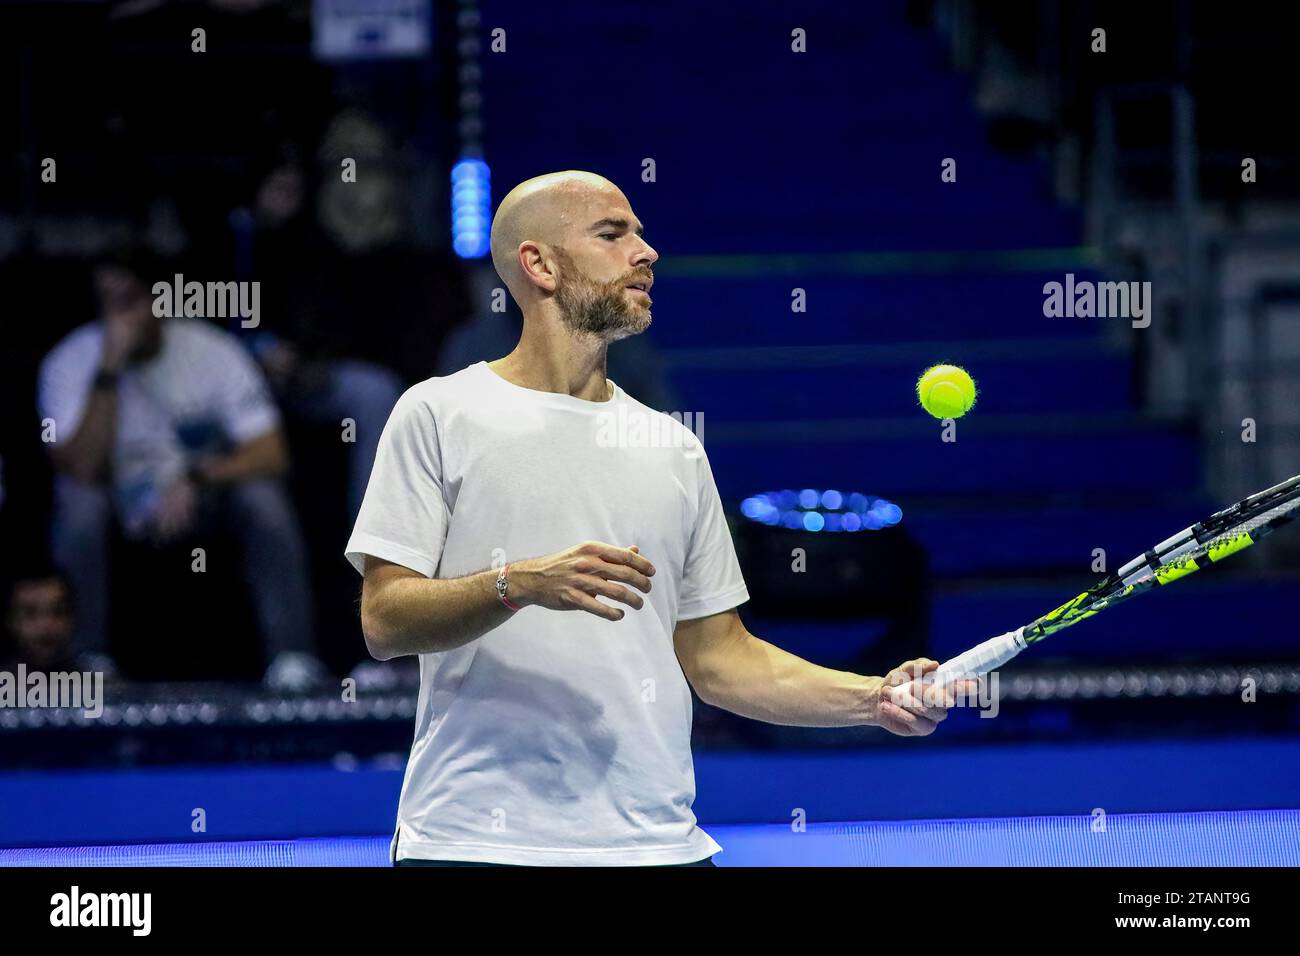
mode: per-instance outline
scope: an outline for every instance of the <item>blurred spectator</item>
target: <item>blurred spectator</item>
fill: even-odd
[[[307,558],[297,518],[281,482],[289,463],[278,414],[261,374],[232,336],[197,318],[157,318],[152,307],[150,278],[163,272],[141,249],[125,249],[100,262],[93,274],[102,318],[73,330],[47,355],[40,369],[38,401],[42,415],[54,422],[58,439],[49,446],[56,473],[52,555],[67,571],[77,591],[79,651],[106,655],[110,536],[115,520],[128,539],[164,546],[224,528],[236,534],[243,548],[243,563],[268,657],[267,683],[283,690],[309,686],[323,678],[324,670],[315,654]]]
[[[341,425],[346,418],[355,424],[354,440],[349,446],[348,504],[350,520],[359,508],[373,463],[380,433],[404,386],[396,372],[378,362],[356,357],[355,344],[331,332],[327,316],[338,300],[331,290],[338,273],[332,268],[320,269],[330,253],[312,227],[305,202],[308,186],[305,175],[297,164],[288,162],[271,171],[258,189],[253,212],[256,273],[269,286],[271,322],[249,342],[287,414],[310,423]],[[346,324],[372,330],[374,317],[350,315]]]
[[[462,263],[447,251],[413,245],[411,209],[422,204],[410,170],[423,160],[396,147],[384,127],[363,111],[345,109],[334,118],[317,149],[314,194],[304,197],[304,220],[310,219],[309,243],[280,251],[273,271],[298,274],[288,311],[298,331],[295,337],[307,352],[324,358],[364,360],[394,372],[408,385],[432,376],[443,336],[471,312]],[[259,242],[258,267],[266,265],[267,243]],[[355,177],[343,175],[342,162],[355,162]]]
[[[349,519],[355,516],[369,478],[380,433],[404,387],[433,375],[438,348],[445,332],[470,311],[461,265],[447,254],[410,246],[406,207],[408,191],[403,162],[384,127],[360,110],[344,109],[333,120],[318,149],[315,178],[289,148],[258,185],[251,213],[235,220],[237,248],[250,247],[256,277],[263,282],[268,320],[249,342],[285,411],[295,420],[340,426],[345,418],[355,423],[355,439],[349,448]],[[340,163],[345,159],[356,163],[355,177],[342,177]]]
[[[354,426],[348,446],[348,517],[353,520],[358,510],[374,463],[380,435],[390,413],[404,389],[402,381],[394,372],[373,363],[354,359],[327,360],[307,358],[292,341],[259,336],[255,351],[288,414],[311,423],[340,425],[349,418]]]
[[[75,612],[71,583],[63,573],[52,567],[25,568],[18,574],[9,591],[5,615],[8,646],[4,668],[8,670],[20,663],[30,668],[48,672],[101,669],[96,661],[78,657],[75,652],[74,637]]]

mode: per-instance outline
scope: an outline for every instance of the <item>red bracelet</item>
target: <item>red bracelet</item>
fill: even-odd
[[[501,568],[497,577],[496,584],[496,589],[498,597],[505,606],[513,611],[519,611],[521,607],[513,603],[506,595],[508,584],[508,571],[511,564],[507,564]]]

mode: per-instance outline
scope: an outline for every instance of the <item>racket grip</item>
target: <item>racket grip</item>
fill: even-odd
[[[1027,645],[1023,638],[1024,627],[990,639],[941,664],[939,668],[922,678],[919,682],[924,685],[938,684],[943,687],[959,679],[973,676],[981,676],[1002,666],[1018,655]]]
[[[949,683],[959,678],[971,675],[983,675],[1002,666],[1014,658],[1027,646],[1023,639],[1023,627],[1016,630],[990,639],[943,663],[930,677],[934,678],[933,682]]]

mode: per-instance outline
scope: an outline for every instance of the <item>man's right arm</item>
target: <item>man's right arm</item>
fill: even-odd
[[[467,643],[496,627],[514,613],[498,599],[495,584],[497,571],[485,571],[456,579],[430,579],[408,568],[367,556],[362,593],[361,614],[362,628],[368,650],[379,661],[407,655],[449,650]]]
[[[452,650],[477,639],[516,613],[499,600],[496,588],[497,570],[488,570],[453,579],[432,579],[399,565],[367,555],[362,592],[361,615],[363,632],[370,654],[380,661],[406,655]],[[510,564],[507,598],[519,608],[534,605],[555,610],[582,610],[611,621],[620,621],[626,612],[597,600],[598,595],[641,609],[644,600],[624,584],[648,594],[655,569],[635,548],[621,548],[599,542],[585,542],[561,552]]]
[[[114,372],[104,369],[92,384],[76,431],[68,441],[57,441],[51,445],[51,457],[56,470],[87,484],[99,482],[107,476],[111,452],[116,436],[117,408],[117,386]]]
[[[88,385],[83,382],[76,383],[88,389],[76,431],[68,441],[55,441],[51,448],[51,457],[56,470],[85,483],[99,482],[107,477],[117,430],[118,382],[128,359],[140,341],[145,321],[141,316],[115,314],[105,317],[103,340],[96,370]],[[43,384],[43,389],[66,389],[72,386],[60,366],[71,360],[66,356],[53,359],[54,365],[43,373],[51,379]],[[56,429],[66,424],[55,421]]]

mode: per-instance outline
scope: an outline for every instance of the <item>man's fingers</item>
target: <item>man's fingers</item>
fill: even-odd
[[[979,687],[979,683],[976,679],[967,678],[955,681],[947,685],[948,690],[955,699],[958,696],[965,700],[972,700],[977,698]]]
[[[597,574],[606,579],[619,581],[630,585],[646,593],[651,590],[651,581],[647,576],[627,565],[608,563],[602,563],[600,567],[591,573]]]
[[[922,688],[915,683],[909,682],[905,684],[892,686],[889,690],[889,700],[896,706],[914,711],[922,709],[924,705],[921,699]]]
[[[976,679],[963,678],[950,681],[941,685],[928,685],[926,691],[922,696],[923,701],[930,706],[941,706],[947,708],[952,708],[960,702],[970,703],[978,700],[980,684]]]
[[[897,680],[914,672],[924,675],[934,671],[938,664],[925,658],[907,662],[888,675],[886,685],[882,690],[877,716],[881,726],[893,733],[906,736],[924,736],[932,733],[960,701],[971,701],[980,688],[977,680],[970,678],[960,678],[941,685],[911,679]]]
[[[628,548],[622,548],[598,542],[594,542],[596,554],[604,560],[612,564],[628,565],[647,577],[655,575],[655,567],[636,550]]]
[[[640,610],[644,604],[644,599],[621,585],[612,583],[595,576],[587,576],[582,579],[581,585],[586,589],[588,594],[598,594],[628,605]]]
[[[945,710],[957,705],[957,693],[953,685],[923,684],[917,684],[918,689],[914,694],[925,707],[936,710]]]
[[[595,615],[611,621],[617,621],[621,620],[625,612],[620,609],[608,606],[590,595],[577,591],[572,598],[572,602],[575,608],[586,611]]]
[[[921,677],[937,669],[940,665],[936,661],[926,658],[921,658],[905,662],[894,669],[887,676],[887,683],[894,687]]]
[[[915,683],[890,689],[891,702],[896,706],[913,714],[938,722],[946,718],[948,707],[952,706],[951,699],[933,687],[926,687]]]
[[[937,725],[934,721],[922,716],[917,715],[888,701],[881,701],[878,715],[887,730],[896,734],[906,736],[924,736],[933,732]]]

